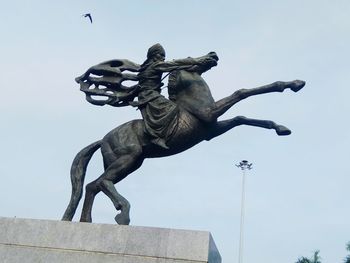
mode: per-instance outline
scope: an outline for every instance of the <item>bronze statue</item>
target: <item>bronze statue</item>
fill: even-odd
[[[218,57],[215,52],[211,52],[204,56],[197,58],[189,58],[165,62],[165,50],[157,43],[149,49],[146,61],[141,65],[125,60],[118,59],[105,62],[92,67],[81,76],[76,79],[89,102],[95,105],[109,105],[117,107],[130,105],[139,108],[142,114],[143,120],[133,120],[123,124],[111,131],[100,140],[91,144],[83,149],[76,155],[71,168],[72,194],[70,202],[61,220],[72,220],[82,195],[84,179],[87,166],[94,152],[101,148],[105,170],[103,174],[91,183],[87,184],[84,203],[80,221],[85,222],[92,222],[91,212],[95,196],[101,191],[107,195],[120,213],[116,215],[115,219],[118,224],[130,224],[129,214],[130,206],[128,201],[118,193],[114,185],[123,179],[141,166],[144,159],[168,156],[176,154],[186,150],[204,140],[209,140],[239,125],[247,125],[270,129],[274,129],[279,136],[288,135],[292,132],[286,127],[267,120],[250,119],[243,116],[238,116],[221,122],[216,119],[238,102],[250,96],[273,92],[282,92],[287,89],[297,92],[305,85],[304,81],[298,80],[287,82],[278,81],[258,88],[237,90],[232,95],[215,102],[208,86],[201,75],[208,70],[217,65]],[[162,77],[162,72],[169,72],[168,89],[169,99],[161,95]],[[122,85],[127,80],[139,82],[130,87]],[[91,97],[100,96],[101,100]]]

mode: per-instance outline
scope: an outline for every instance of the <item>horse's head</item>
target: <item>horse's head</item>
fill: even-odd
[[[178,106],[180,104],[184,107],[188,108],[195,107],[206,106],[210,105],[214,103],[210,90],[204,79],[202,78],[201,74],[216,66],[219,59],[215,52],[207,53],[209,54],[194,59],[195,62],[194,65],[188,68],[173,71],[169,76],[168,89],[169,99],[177,102]]]
[[[188,71],[197,72],[195,73],[201,74],[207,71],[213,67],[216,66],[219,59],[216,53],[214,52],[209,52],[208,54],[197,58],[195,58],[196,64],[187,70]]]
[[[171,90],[175,91],[176,87],[179,83],[177,82],[179,82],[178,75],[179,77],[179,72],[184,71],[188,72],[193,73],[199,77],[203,73],[207,71],[213,67],[216,66],[219,59],[216,53],[217,52],[209,52],[209,53],[205,55],[200,57],[194,58],[192,59],[195,61],[194,65],[188,68],[174,71],[169,75],[169,82],[168,86],[170,90],[169,90],[171,94],[172,92]]]

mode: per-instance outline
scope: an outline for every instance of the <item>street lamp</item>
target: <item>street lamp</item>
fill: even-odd
[[[242,170],[242,188],[241,207],[241,214],[240,231],[240,235],[239,254],[239,258],[238,263],[242,263],[243,257],[243,248],[244,228],[244,223],[245,203],[245,184],[246,170],[251,170],[252,168],[252,163],[250,163],[246,160],[243,160],[238,164],[235,165]]]

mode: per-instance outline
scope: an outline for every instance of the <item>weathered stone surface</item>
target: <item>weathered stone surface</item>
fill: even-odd
[[[91,262],[98,263],[120,262],[125,263],[142,263],[197,262],[221,263],[221,257],[209,232],[201,231],[179,230],[159,228],[83,223],[59,221],[10,218],[0,218],[0,254],[1,262],[12,263],[18,262],[33,263],[45,262],[56,263],[60,262],[69,263]]]

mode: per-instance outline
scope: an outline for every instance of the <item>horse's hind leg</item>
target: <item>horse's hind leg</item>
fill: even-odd
[[[237,116],[237,117],[227,120],[217,122],[215,125],[209,132],[207,140],[209,140],[220,135],[233,128],[240,125],[247,125],[252,126],[269,129],[274,129],[279,136],[283,136],[291,134],[291,131],[283,125],[279,125],[274,122],[269,120],[265,120],[253,119],[242,116]]]
[[[101,189],[111,200],[116,209],[120,211],[120,213],[116,215],[115,219],[118,224],[128,225],[130,222],[129,212],[130,210],[130,205],[128,201],[121,195],[117,191],[114,185],[123,179],[128,175],[140,167],[144,159],[141,154],[141,151],[134,151],[130,153],[119,157],[118,159],[109,166],[105,172],[104,175],[99,178],[99,185]]]
[[[97,180],[94,181],[86,185],[85,190],[86,190],[85,195],[82,212],[80,220],[80,222],[92,222],[92,215],[91,217],[93,203],[96,196],[101,190],[98,186],[97,181]]]
[[[249,89],[242,89],[238,90],[231,95],[220,100],[216,102],[213,108],[208,110],[209,119],[215,120],[224,113],[230,108],[238,102],[250,96],[268,93],[277,92],[282,92],[286,89],[290,89],[296,92],[303,88],[306,82],[299,80],[293,80],[295,81],[286,82],[278,81],[271,84],[265,85],[260,87]]]
[[[123,179],[128,175],[140,167],[144,159],[142,156],[141,147],[135,145],[130,147],[120,150],[119,157],[115,156],[108,161],[109,165],[105,164],[106,171],[97,179],[86,186],[86,192],[82,215],[80,221],[87,222],[91,222],[91,212],[94,199],[97,194],[102,190],[111,200],[116,209],[121,212],[115,218],[118,224],[129,224],[130,220],[129,216],[130,204],[125,198],[118,193],[114,186],[117,183]]]
[[[97,194],[102,191],[110,198],[114,205],[117,210],[124,210],[124,215],[129,213],[130,205],[128,201],[116,191],[113,182],[111,184],[103,179],[111,171],[107,171],[101,175],[98,179],[90,183],[86,187],[86,191],[84,203],[80,220],[80,222],[92,222],[92,208],[94,200]],[[125,225],[128,224],[130,220],[127,220],[128,216],[124,216],[123,221]],[[119,224],[123,224],[122,222],[118,222]],[[103,186],[102,184],[103,181]]]

